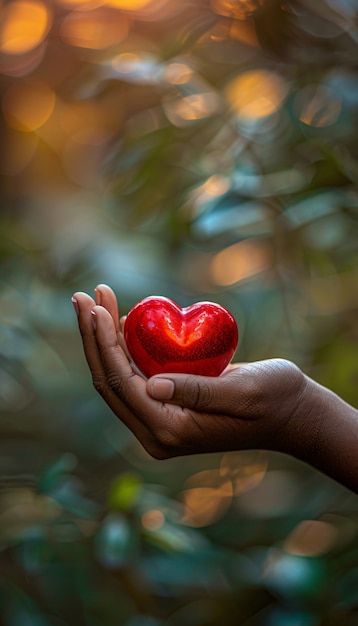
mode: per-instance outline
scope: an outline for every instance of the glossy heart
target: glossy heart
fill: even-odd
[[[198,302],[186,308],[182,308],[170,299],[159,296],[150,296],[137,303],[128,313],[124,327],[124,336],[129,353],[139,369],[146,377],[165,372],[177,372],[213,376],[219,376],[233,357],[238,341],[238,329],[234,318],[228,310],[220,305],[210,302]]]

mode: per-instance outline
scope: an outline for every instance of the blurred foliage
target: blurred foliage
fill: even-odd
[[[143,296],[157,293],[171,297],[183,306],[205,298],[223,303],[234,313],[240,327],[239,361],[282,356],[296,361],[306,372],[357,406],[358,163],[357,140],[358,99],[357,62],[358,17],[356,0],[211,0],[10,0],[1,4],[0,47],[2,126],[1,192],[0,463],[0,626],[204,626],[353,626],[358,623],[358,514],[355,495],[308,467],[282,455],[256,451],[157,461],[150,459],[126,429],[116,420],[91,388],[69,298],[76,289],[91,291],[98,282],[107,282],[117,291],[122,314]]]

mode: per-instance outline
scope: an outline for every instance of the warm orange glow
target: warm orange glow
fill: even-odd
[[[286,84],[280,76],[272,72],[260,70],[246,72],[233,80],[229,83],[226,89],[226,97],[233,111],[237,113],[240,117],[250,120],[257,120],[268,116],[277,111],[285,97],[288,89]]]
[[[204,93],[197,93],[182,97],[170,97],[163,101],[163,106],[166,114],[171,123],[180,127],[192,121],[203,119],[212,115],[217,112],[219,104],[216,94],[211,92]]]
[[[242,21],[234,20],[230,27],[230,34],[231,38],[245,45],[258,48],[259,44],[253,20],[248,20]]]
[[[48,9],[44,3],[35,1],[18,1],[10,3],[3,9],[2,23],[0,37],[2,51],[8,54],[21,54],[27,52],[40,44],[44,39],[51,25],[51,17]]]
[[[9,126],[17,130],[30,132],[38,129],[48,120],[52,113],[55,105],[56,96],[50,87],[43,83],[30,81],[13,84],[5,93],[2,104],[4,116]]]
[[[122,53],[112,59],[112,66],[116,71],[120,71],[120,73],[125,74],[130,74],[135,66],[141,63],[141,58],[138,54],[131,52],[125,52],[127,53]]]
[[[206,203],[216,197],[219,197],[225,193],[230,187],[230,182],[229,178],[218,174],[214,174],[208,178],[205,182],[192,190],[189,196],[189,202],[182,207],[183,213],[193,217],[199,215]]]
[[[248,16],[254,12],[257,8],[263,4],[264,0],[212,0],[211,2],[213,10],[218,14],[226,17],[230,17],[239,20],[244,20]]]
[[[220,466],[220,476],[230,478],[233,484],[235,497],[236,496],[256,488],[262,481],[266,474],[268,466],[268,457],[267,453],[261,451],[257,452],[228,452],[224,454]]]
[[[193,197],[198,201],[206,202],[210,199],[223,195],[230,187],[230,182],[228,178],[217,174],[214,174],[203,183],[200,187],[196,188],[193,193]]]
[[[184,84],[188,82],[191,78],[193,74],[192,69],[185,64],[181,63],[174,62],[168,64],[165,70],[164,77],[169,83],[174,84]]]
[[[153,3],[153,0],[107,0],[106,4],[112,7],[129,11],[135,11],[144,8]]]
[[[221,487],[217,488],[207,487],[200,487],[187,490],[182,493],[182,498],[185,509],[185,513],[182,519],[182,523],[196,527],[202,527],[213,523],[223,516],[226,512],[231,504],[233,492],[233,487],[231,481],[223,482]]]
[[[163,513],[159,510],[152,509],[154,510],[149,510],[144,513],[141,518],[141,522],[143,527],[144,528],[151,531],[160,529],[164,525],[165,519]]]
[[[315,88],[308,87],[304,89],[298,94],[298,98],[300,111],[300,120],[307,125],[319,128],[328,126],[334,123],[337,119],[341,111],[342,106],[340,96],[327,87],[322,85]],[[302,103],[300,107],[300,102]]]
[[[59,107],[59,118],[61,127],[67,135],[71,136],[71,137],[81,129],[88,127],[94,127],[99,123],[97,110],[93,103],[87,100],[82,101],[64,102],[60,102]]]
[[[230,285],[255,275],[269,268],[271,264],[271,251],[267,244],[258,239],[252,239],[232,245],[216,254],[213,258],[211,264],[210,271],[212,279],[216,284],[224,286]]]
[[[182,523],[196,527],[206,526],[213,523],[223,516],[231,505],[233,493],[233,485],[231,481],[221,476],[218,470],[205,470],[192,475],[186,482],[186,489],[182,492],[181,497],[185,511],[182,519]]]
[[[104,0],[57,0],[57,4],[58,3],[67,7],[72,8],[76,11],[78,7],[81,10],[92,10],[104,4]]]
[[[338,534],[337,528],[332,524],[327,522],[316,520],[306,520],[299,523],[286,539],[284,546],[285,549],[292,554],[311,557],[327,553],[334,544]]]
[[[206,117],[214,113],[217,107],[217,103],[215,95],[211,93],[202,93],[200,94],[193,94],[186,96],[177,102],[176,112],[183,120],[194,120]]]
[[[92,49],[105,49],[122,41],[128,35],[128,21],[123,15],[98,9],[90,12],[86,11],[81,11],[70,13],[64,20],[61,26],[61,35],[65,41],[74,46]]]

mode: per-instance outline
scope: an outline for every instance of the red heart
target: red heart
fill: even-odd
[[[234,318],[227,309],[218,304],[210,302],[198,302],[183,309],[170,299],[159,296],[150,296],[137,303],[128,313],[124,327],[124,336],[129,353],[140,371],[147,377],[165,372],[176,372],[215,376],[220,375],[233,357],[238,341],[238,329]]]

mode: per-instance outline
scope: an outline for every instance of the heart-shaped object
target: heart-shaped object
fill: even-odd
[[[150,296],[138,302],[129,312],[124,323],[124,336],[128,350],[135,364],[146,377],[166,372],[186,373],[210,376],[219,376],[233,357],[238,341],[238,330],[235,319],[229,311],[221,305],[211,302],[198,302],[186,308],[182,308],[170,299],[160,296]]]

